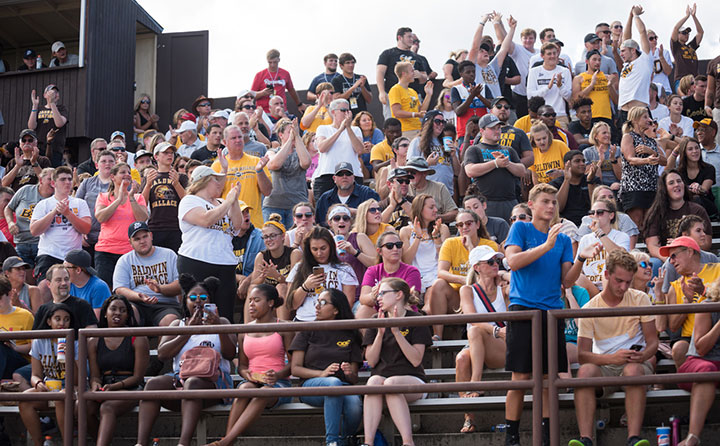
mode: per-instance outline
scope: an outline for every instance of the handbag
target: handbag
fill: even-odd
[[[216,382],[219,377],[220,372],[219,370],[221,355],[211,347],[203,346],[197,346],[187,351],[181,356],[180,365],[180,378],[185,379],[193,377],[205,378],[212,382]]]

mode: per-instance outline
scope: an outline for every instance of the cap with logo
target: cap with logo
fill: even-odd
[[[117,130],[111,134],[110,141],[112,141],[117,137],[121,137],[125,142],[125,133],[121,131]]]
[[[348,162],[341,162],[335,165],[335,175],[337,175],[341,172],[346,171],[351,172],[349,173],[354,174],[354,172],[352,164]]]
[[[484,114],[478,122],[478,128],[482,129],[493,127],[502,123],[501,122],[498,117],[492,114]]]
[[[713,128],[716,132],[718,131],[718,127],[717,122],[710,118],[705,118],[699,121],[695,121],[693,124],[693,128],[697,129],[698,128],[702,126],[703,127],[709,127]]]
[[[28,49],[24,52],[23,57],[25,59],[33,59],[37,57],[36,51],[32,49]]]
[[[135,154],[135,160],[136,160],[144,156],[153,156],[151,155],[153,154],[148,151],[143,149],[139,149]]]
[[[128,230],[128,237],[131,238],[138,232],[143,231],[150,231],[148,225],[144,222],[136,221],[129,225]]]
[[[403,168],[396,168],[391,171],[391,172],[388,178],[388,180],[392,180],[392,179],[405,177],[414,178],[414,175],[413,175],[405,169]]]
[[[584,40],[585,43],[589,43],[601,40],[599,36],[595,33],[589,33],[585,35]]]
[[[31,129],[25,129],[21,131],[19,138],[21,139],[26,136],[31,136],[36,140],[38,139],[37,135],[35,131]]]
[[[31,269],[30,265],[22,260],[19,256],[11,256],[6,258],[2,266],[2,271],[4,272],[10,270],[11,268],[22,267],[25,269]]]

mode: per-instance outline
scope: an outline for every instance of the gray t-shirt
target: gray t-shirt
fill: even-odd
[[[32,215],[35,205],[41,200],[45,198],[40,195],[38,189],[38,184],[22,186],[13,196],[7,206],[16,214],[16,223],[20,232],[13,237],[16,244],[38,244],[40,237],[33,237],[30,232],[29,228]]]
[[[668,293],[672,282],[680,278],[681,277],[677,272],[673,266],[668,259],[663,266],[665,269],[665,276],[662,288],[663,293]],[[718,263],[718,258],[715,254],[705,251],[700,251],[700,264]]]
[[[308,190],[306,180],[306,169],[301,168],[297,152],[292,152],[279,169],[271,172],[273,187],[271,194],[264,199],[263,206],[282,209],[290,209],[297,203],[308,200]]]
[[[695,332],[693,334],[687,354],[687,356],[697,356],[710,361],[720,361],[720,341],[716,341],[715,343],[709,352],[703,356],[699,355],[695,347]],[[712,327],[720,321],[720,313],[716,312],[711,313]],[[706,300],[700,303],[715,303],[709,300]]]
[[[631,237],[639,234],[639,230],[637,226],[627,214],[622,213],[618,213],[617,216],[618,230],[625,233]],[[588,216],[584,216],[576,235],[572,240],[579,242],[584,235],[591,233],[589,226],[593,220]]]
[[[244,144],[244,152],[249,154],[260,158],[264,156],[267,151],[267,147],[262,143],[255,141],[251,140]]]
[[[497,217],[487,216],[488,220],[486,226],[486,228],[491,237],[492,240],[499,244],[501,244],[507,237],[509,230],[509,224],[504,219]]]
[[[430,166],[436,173],[427,176],[427,179],[441,183],[445,185],[452,196],[454,192],[454,174],[451,153],[444,151],[442,143],[436,138],[432,137],[430,143],[430,153],[438,153],[437,164]],[[425,153],[420,148],[420,137],[418,136],[411,141],[409,149],[408,159],[418,157],[426,157]]]
[[[107,191],[111,182],[104,183],[101,181],[99,176],[94,176],[83,181],[77,190],[76,197],[84,200],[87,202],[89,209],[92,223],[90,232],[87,235],[87,240],[90,245],[96,245],[101,228],[101,224],[97,220],[95,216],[95,208],[97,199],[100,193],[108,192]]]
[[[145,283],[145,279],[152,279],[161,285],[169,284],[178,279],[177,262],[177,256],[173,250],[156,246],[152,255],[145,257],[141,257],[133,250],[121,256],[116,265],[113,277],[113,291],[120,287],[125,287],[139,293],[157,297],[160,303],[171,304],[178,304],[177,297],[169,297],[152,291]]]

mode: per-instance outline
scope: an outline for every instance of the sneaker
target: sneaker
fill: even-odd
[[[506,434],[506,438],[505,445],[508,446],[520,446],[520,444],[519,435],[512,435],[508,433]]]
[[[581,439],[575,439],[571,440],[568,444],[568,446],[593,446],[593,442],[590,438],[584,437],[579,438]]]
[[[43,436],[58,432],[57,426],[51,417],[40,417],[41,427],[41,431]]]
[[[629,438],[627,442],[627,446],[650,446],[650,442],[637,436],[632,436],[634,437]]]

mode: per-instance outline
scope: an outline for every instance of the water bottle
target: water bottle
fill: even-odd
[[[153,441],[152,446],[159,446],[159,438],[154,438]]]
[[[671,446],[676,446],[680,443],[681,431],[681,421],[679,417],[675,416],[671,416],[669,420],[671,424],[672,432],[671,442]]]
[[[42,67],[42,59],[41,55],[38,54],[36,60],[36,69],[41,69]]]
[[[66,350],[66,338],[58,338],[57,347],[57,361],[61,363],[65,363],[66,361],[65,348]]]
[[[596,422],[596,429],[599,430],[604,430],[607,425],[607,420],[605,419],[598,419]]]
[[[491,432],[505,432],[509,426],[509,425],[502,423],[490,427],[492,428],[491,429]]]
[[[336,246],[338,242],[345,240],[344,236],[340,234],[334,236],[335,242],[336,240]],[[343,249],[339,249],[341,248],[337,247],[337,254],[339,255],[344,254],[347,252]]]
[[[45,439],[43,443],[43,446],[54,446],[54,444],[51,436],[45,436]]]

